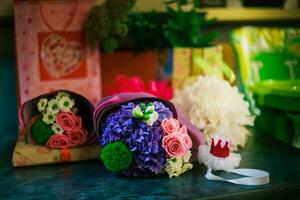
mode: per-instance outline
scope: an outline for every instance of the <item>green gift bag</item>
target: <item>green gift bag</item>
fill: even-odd
[[[238,66],[241,79],[241,84],[248,99],[250,101],[253,112],[259,115],[256,120],[256,127],[259,131],[267,133],[279,139],[296,147],[300,148],[300,29],[284,28],[268,28],[244,27],[234,30],[231,34],[231,41],[237,56]]]

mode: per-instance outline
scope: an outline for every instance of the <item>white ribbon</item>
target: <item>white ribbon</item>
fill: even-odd
[[[240,185],[259,185],[268,184],[269,182],[269,173],[265,171],[254,169],[247,169],[243,168],[237,169],[225,170],[228,172],[240,175],[246,176],[248,177],[244,177],[235,179],[228,179],[222,178],[213,174],[212,171],[213,170],[209,167],[208,166],[207,172],[205,176],[206,179],[211,180],[223,181],[232,183]]]

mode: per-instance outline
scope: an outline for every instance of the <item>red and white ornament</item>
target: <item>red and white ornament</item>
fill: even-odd
[[[223,138],[221,138],[216,135],[215,135],[211,137],[211,141],[210,145],[203,145],[199,146],[198,157],[199,162],[214,170],[230,170],[235,168],[238,167],[241,159],[241,156],[238,154],[230,152],[231,145],[231,141]]]

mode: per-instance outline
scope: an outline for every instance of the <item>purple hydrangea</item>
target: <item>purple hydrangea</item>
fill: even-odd
[[[153,104],[155,107],[155,111],[158,112],[158,119],[152,126],[148,126],[143,122],[136,118],[132,117],[132,109],[140,103],[130,102],[120,106],[120,110],[110,113],[107,117],[102,124],[101,129],[101,135],[99,138],[101,145],[105,145],[112,142],[120,140],[127,144],[129,149],[134,153],[135,157],[135,161],[134,165],[131,170],[126,170],[124,174],[132,176],[140,176],[147,175],[150,173],[159,173],[162,169],[164,165],[165,161],[165,153],[162,147],[162,140],[163,132],[160,125],[162,120],[173,116],[173,112],[161,102],[157,101],[154,101]],[[148,102],[142,102],[146,104]]]

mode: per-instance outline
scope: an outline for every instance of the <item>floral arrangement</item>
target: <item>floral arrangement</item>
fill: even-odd
[[[194,167],[190,162],[192,141],[188,133],[186,124],[181,126],[178,120],[174,118],[174,112],[161,101],[157,100],[130,101],[122,104],[115,108],[113,112],[109,112],[104,118],[99,127],[99,134],[98,138],[100,143],[103,147],[100,157],[103,162],[106,169],[115,172],[119,172],[125,176],[136,177],[145,177],[153,175],[167,173],[169,177],[178,176]]]
[[[146,83],[138,76],[135,76],[127,78],[125,75],[118,75],[113,83],[110,85],[109,90],[109,95],[111,95],[124,92],[146,92],[153,95],[166,100],[170,100],[173,96],[173,89],[172,87],[168,85],[167,81],[163,80],[158,81],[154,80],[151,80]]]
[[[44,97],[39,99],[36,105],[38,112],[38,114],[31,119],[28,124],[26,128],[26,134],[25,141],[27,144],[29,139],[33,143],[44,145],[51,148],[61,148],[61,149],[79,146],[83,144],[87,141],[88,135],[88,131],[83,126],[82,118],[78,114],[77,116],[78,109],[75,105],[75,99],[71,98],[70,94],[66,92],[58,92],[54,98],[48,98]]]
[[[218,134],[223,137],[230,138],[234,149],[238,146],[244,147],[247,137],[250,133],[246,126],[253,126],[254,119],[249,110],[249,106],[248,102],[244,100],[244,95],[238,92],[237,87],[233,87],[226,81],[212,77],[204,77],[200,76],[195,80],[194,80],[188,85],[187,85],[182,89],[175,92],[175,95],[172,101],[177,105],[181,107],[182,111],[188,115],[192,123],[201,130],[208,142],[213,134],[219,133]]]

